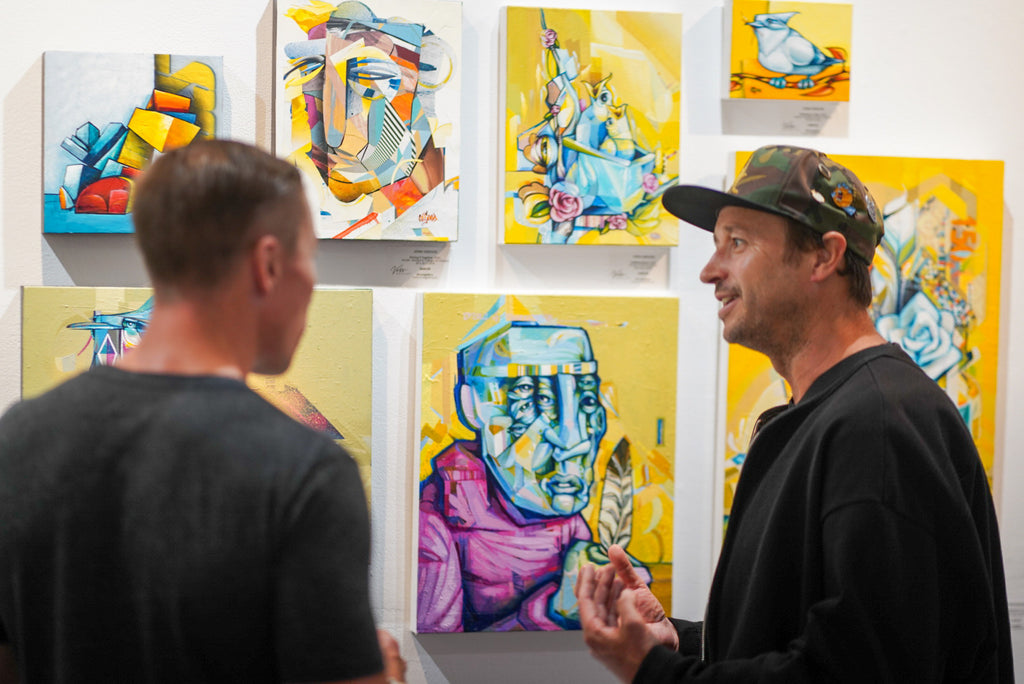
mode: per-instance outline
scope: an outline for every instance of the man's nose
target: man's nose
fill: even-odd
[[[713,284],[722,279],[723,275],[721,264],[717,249],[711,256],[708,261],[702,269],[699,276],[702,282],[708,284]]]
[[[586,452],[589,447],[587,438],[580,426],[578,399],[576,395],[575,378],[570,376],[558,378],[558,424],[556,430],[559,442],[554,455],[558,462]]]

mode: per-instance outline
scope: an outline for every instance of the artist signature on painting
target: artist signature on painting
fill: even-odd
[[[432,212],[421,212],[418,217],[420,223],[430,223],[437,222],[438,220],[436,213]]]

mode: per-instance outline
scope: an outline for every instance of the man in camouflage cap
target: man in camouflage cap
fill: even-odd
[[[787,146],[768,146],[755,151],[728,192],[686,185],[668,190],[662,202],[671,213],[714,234],[714,250],[699,278],[714,286],[725,340],[765,353],[793,393],[789,404],[766,410],[754,424],[703,622],[669,619],[617,548],[609,549],[610,566],[582,569],[577,584],[581,625],[592,653],[625,682],[736,681],[1013,682],[1013,666],[1000,540],[986,475],[970,435],[953,402],[899,347],[884,343],[868,312],[872,297],[869,267],[883,232],[882,218],[867,189],[852,172],[817,151]]]
[[[668,190],[662,203],[670,212],[688,222],[713,232],[721,207],[738,206],[772,213],[792,219],[822,234],[834,230],[844,234],[850,249],[869,264],[884,232],[882,217],[869,191],[851,171],[815,150],[784,146],[765,146],[753,153],[730,189],[726,193],[699,186],[679,186]]]

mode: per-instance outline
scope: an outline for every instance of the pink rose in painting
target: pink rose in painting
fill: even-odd
[[[541,36],[541,41],[544,48],[550,48],[554,46],[557,40],[557,33],[552,29],[546,29]]]
[[[656,192],[659,186],[658,181],[654,174],[648,173],[643,176],[642,182],[642,186],[645,192],[649,194]]]
[[[628,221],[625,214],[617,214],[609,217],[606,222],[606,227],[610,230],[626,230]]]
[[[556,222],[560,222],[572,220],[581,214],[583,207],[583,203],[582,199],[574,195],[558,190],[552,189],[549,195],[550,213],[551,219]]]

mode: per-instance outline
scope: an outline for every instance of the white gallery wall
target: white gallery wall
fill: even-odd
[[[718,345],[717,303],[696,277],[712,247],[707,234],[683,225],[677,248],[502,246],[498,241],[499,165],[499,33],[501,1],[466,0],[463,7],[463,72],[460,240],[448,246],[399,243],[322,242],[318,259],[321,286],[374,287],[373,555],[372,594],[378,622],[401,639],[411,682],[611,681],[611,676],[590,659],[579,633],[432,635],[410,634],[415,555],[412,529],[416,475],[419,290],[518,291],[605,294],[675,294],[681,299],[676,467],[674,615],[699,618],[715,558],[715,429]],[[1024,669],[1024,512],[1024,350],[1024,277],[1024,240],[1013,239],[1014,216],[1024,212],[1024,100],[1018,83],[1019,35],[1024,26],[1024,4],[1017,0],[852,0],[854,22],[848,136],[797,138],[722,135],[720,100],[722,2],[718,0],[557,1],[536,3],[546,6],[681,12],[683,24],[681,182],[720,186],[732,164],[732,153],[770,142],[802,143],[831,153],[1006,160],[1000,396],[997,442],[999,501],[1019,673]],[[102,51],[223,55],[232,137],[271,147],[274,14],[272,0],[52,0],[42,5],[2,0],[0,40],[5,58],[0,66],[0,408],[20,397],[20,288],[24,285],[133,286],[148,284],[129,235],[41,235],[42,53],[47,50]]]

